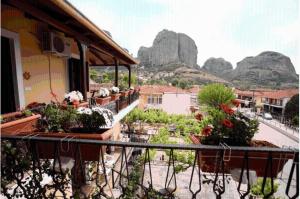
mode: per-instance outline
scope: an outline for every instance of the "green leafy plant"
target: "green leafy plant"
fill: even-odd
[[[297,116],[299,117],[299,94],[295,95],[287,102],[285,109],[285,113],[284,114],[286,118],[291,119]]]
[[[28,153],[27,147],[24,142],[17,142],[1,141],[1,193],[8,198],[54,198],[54,190],[58,189],[64,192],[68,189],[70,181],[69,175],[71,175],[67,169],[65,172],[56,172],[51,164],[49,160],[40,161],[39,164],[33,164],[33,158],[32,153]],[[58,179],[54,184],[42,184],[43,178],[42,174],[49,176],[53,176],[53,178]],[[17,184],[15,189],[11,191],[12,185]]]
[[[271,183],[271,179],[269,178],[266,179],[266,185],[265,183],[264,194],[262,191],[263,178],[258,178],[256,183],[255,184],[251,186],[251,191],[250,191],[252,195],[261,197],[266,198],[267,198],[266,196],[270,193],[272,188]],[[278,189],[279,185],[279,183],[274,182],[274,193],[276,193]],[[275,199],[275,197],[273,196],[272,196],[268,198]]]
[[[217,84],[210,84],[204,87],[198,95],[198,99],[201,105],[206,105],[210,107],[216,107],[220,105],[221,104],[229,104],[235,97],[233,92],[231,88],[224,86],[226,85],[215,83]]]
[[[92,80],[96,81],[98,77],[98,72],[94,69],[90,69],[89,71],[89,75]]]
[[[27,109],[26,109],[22,111],[22,115],[23,114],[27,117],[31,116],[33,114],[31,110]]]
[[[298,127],[299,127],[299,116],[294,116],[292,119],[292,125]]]
[[[238,107],[239,103],[234,97],[232,90],[220,84],[212,84],[207,86],[202,90],[198,94],[200,102],[204,103],[206,105],[205,110],[208,116],[203,119],[200,119],[201,133],[202,136],[201,141],[202,144],[215,145],[219,145],[220,142],[224,142],[230,145],[237,146],[245,146],[250,145],[251,140],[256,132],[258,131],[258,121],[255,119],[249,119],[239,112],[237,112],[232,109],[234,106]]]
[[[76,128],[76,131],[85,132],[94,132],[99,131],[101,127],[107,125],[111,124],[113,119],[113,115],[111,111],[99,107],[87,108],[82,107],[77,110],[71,107],[67,107],[66,109],[62,109],[62,108],[55,104],[48,104],[43,111],[41,121],[40,119],[38,127],[41,131],[50,132],[69,132]]]
[[[43,113],[42,114],[42,118],[39,122],[39,129],[48,132],[57,132],[62,131],[69,132],[71,127],[75,124],[76,124],[78,117],[76,110],[70,107],[67,107],[67,109],[61,109],[58,105],[54,104],[48,104],[45,108]]]

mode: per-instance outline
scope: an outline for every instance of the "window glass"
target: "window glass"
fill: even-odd
[[[158,100],[158,104],[162,104],[162,96],[159,96]]]

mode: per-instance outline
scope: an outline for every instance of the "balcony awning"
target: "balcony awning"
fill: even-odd
[[[89,50],[88,58],[93,56],[97,58],[97,62],[96,65],[103,65],[107,66],[114,65],[117,61],[119,65],[129,65],[138,64],[137,60],[134,59],[125,49],[120,46],[107,34],[101,29],[94,24],[87,18],[78,10],[71,4],[65,0],[53,0],[49,1],[39,0],[30,0],[26,1],[12,0],[6,0],[5,2],[19,9],[33,17],[48,24],[52,27],[66,34],[66,36],[72,37],[77,39],[81,42],[88,46]]]

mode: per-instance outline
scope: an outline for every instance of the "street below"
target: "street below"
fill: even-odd
[[[280,147],[284,147],[288,146],[292,147],[297,148],[299,147],[299,143],[291,139],[285,135],[284,135],[278,131],[260,122],[259,127],[259,132],[254,135],[254,139],[260,140],[264,140],[272,143]]]

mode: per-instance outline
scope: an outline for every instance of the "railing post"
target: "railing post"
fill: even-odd
[[[114,57],[115,65],[115,87],[118,87],[118,71],[119,61],[115,58]]]

